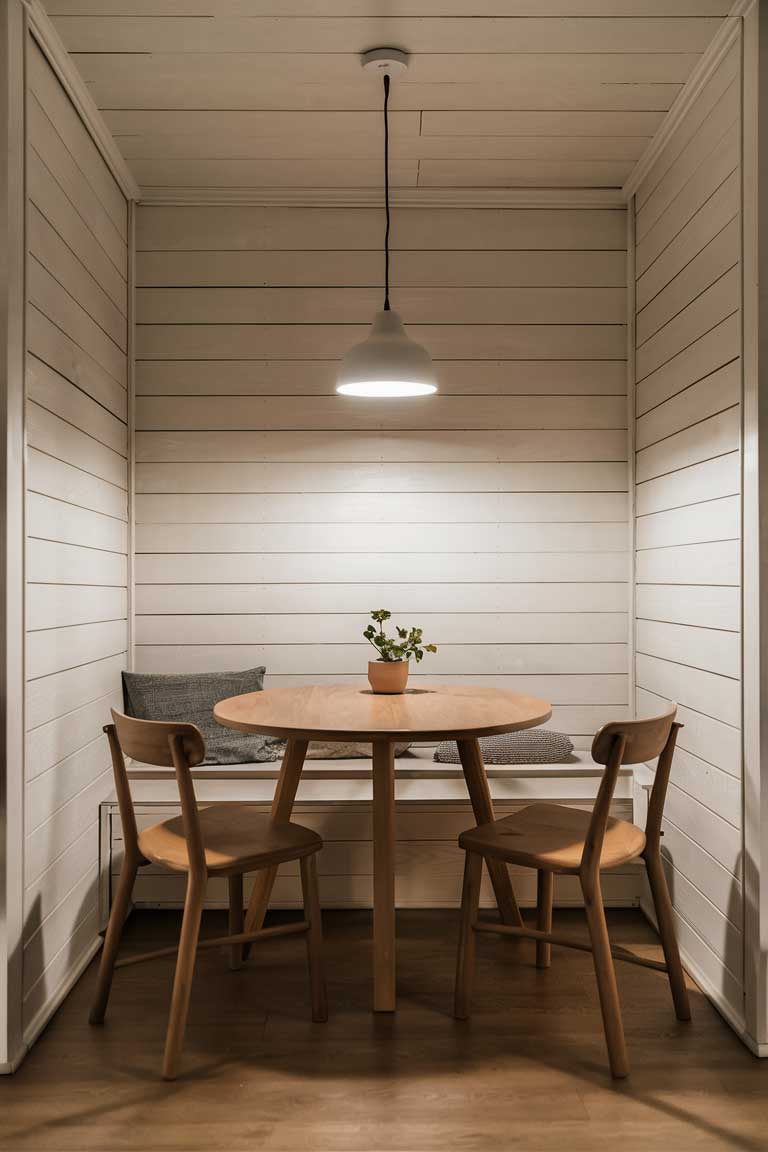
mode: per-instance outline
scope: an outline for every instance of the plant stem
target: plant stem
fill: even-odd
[[[366,636],[365,638],[367,639],[370,644],[374,647],[377,652],[379,652],[380,656],[382,655],[381,651],[378,647],[374,642],[373,640]]]

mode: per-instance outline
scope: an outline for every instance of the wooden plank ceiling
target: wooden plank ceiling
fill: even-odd
[[[46,0],[47,9],[142,188],[329,188],[376,187],[381,181],[381,80],[360,71],[358,53],[386,43],[411,53],[409,72],[393,83],[392,106],[392,184],[407,188],[537,187],[621,187],[726,14],[731,0],[56,0]]]

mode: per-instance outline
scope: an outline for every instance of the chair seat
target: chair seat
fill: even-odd
[[[296,823],[275,823],[270,815],[261,813],[250,805],[218,805],[198,809],[200,829],[205,851],[206,866],[210,872],[225,874],[255,870],[310,855],[322,847],[321,837],[313,831]],[[174,871],[186,872],[190,869],[182,817],[177,817],[150,827],[139,834],[138,847],[144,858]]]
[[[502,819],[467,830],[460,835],[459,844],[463,849],[528,867],[558,872],[578,872],[592,813],[565,806],[544,803],[530,805],[520,811]],[[608,869],[629,861],[641,854],[645,846],[645,833],[631,822],[608,818],[600,861],[600,869]]]

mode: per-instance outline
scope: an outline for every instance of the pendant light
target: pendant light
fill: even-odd
[[[427,350],[407,336],[400,315],[390,308],[389,289],[389,244],[390,222],[389,187],[389,139],[388,106],[391,70],[404,70],[407,65],[407,54],[395,49],[377,49],[362,55],[362,67],[383,72],[384,98],[385,246],[385,292],[383,309],[375,315],[369,334],[363,342],[352,347],[341,362],[336,391],[345,395],[379,398],[419,396],[434,393],[437,385],[431,358]]]

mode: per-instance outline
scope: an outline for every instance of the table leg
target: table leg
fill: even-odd
[[[290,819],[308,745],[308,740],[288,739],[273,800],[271,812],[273,820],[286,823]],[[263,924],[277,872],[277,867],[270,867],[262,870],[257,873],[246,916],[244,931],[248,933],[259,930]]]
[[[478,825],[491,822],[494,818],[493,806],[486,773],[478,740],[473,738],[456,741],[475,818]],[[511,883],[507,867],[503,861],[486,859],[486,864],[491,878],[498,907],[503,922],[521,926],[523,922]]]
[[[391,1012],[395,1010],[396,995],[395,990],[395,803],[394,776],[394,745],[387,741],[375,741],[373,745],[373,850],[374,888],[373,899],[374,1011]]]

